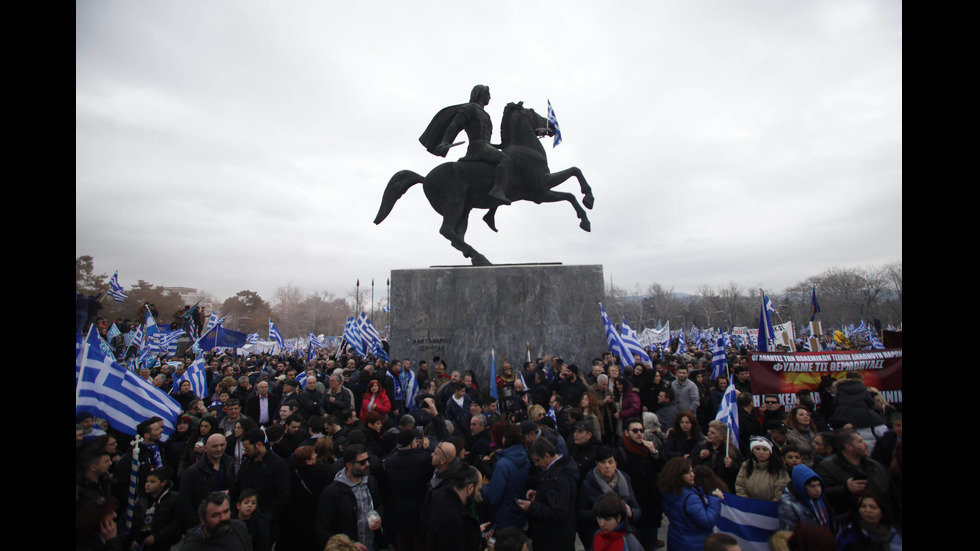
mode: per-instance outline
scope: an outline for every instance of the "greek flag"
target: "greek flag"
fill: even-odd
[[[553,109],[550,103],[550,99],[548,99],[548,124],[554,127],[555,133],[554,135],[553,148],[560,144],[562,140],[560,129]]]
[[[174,432],[175,422],[182,408],[175,400],[164,392],[130,372],[101,352],[96,333],[90,330],[88,337],[76,340],[76,413],[84,411],[108,420],[115,429],[135,437],[138,424],[156,415],[164,420],[164,440]]]
[[[734,384],[729,384],[724,394],[718,411],[714,419],[724,422],[731,431],[733,440],[737,443],[739,438],[738,416],[737,391]]]
[[[145,335],[153,335],[157,333],[159,329],[153,316],[148,307],[145,322],[145,327],[144,331]]]
[[[410,368],[402,371],[399,375],[400,383],[404,393],[406,408],[411,409],[415,407],[415,400],[419,389],[416,375]]]
[[[379,332],[378,332],[364,312],[362,312],[359,317],[357,324],[359,333],[365,342],[365,346],[370,348],[371,352],[377,356],[382,358],[386,361],[390,361],[387,352],[384,350]]]
[[[311,339],[308,345],[307,352],[307,362],[315,361],[316,357],[316,352],[315,339]],[[312,338],[312,333],[311,336]]]
[[[324,347],[323,346],[323,345],[315,335],[311,332],[310,331],[309,336],[311,346],[318,348]]]
[[[684,327],[682,322],[680,330],[678,334],[678,341],[677,354],[682,354],[686,352],[687,348]]]
[[[144,329],[142,325],[140,325],[132,332],[133,334],[129,345],[136,347],[137,351],[142,350],[144,343],[145,337],[145,333]]]
[[[764,501],[741,497],[734,494],[724,493],[720,517],[715,529],[730,534],[736,538],[741,548],[746,551],[766,551],[770,549],[768,541],[772,534],[779,529],[778,501]]]
[[[182,376],[175,381],[173,389],[174,391],[178,390],[182,381],[186,380],[190,382],[193,394],[197,397],[203,399],[208,396],[208,392],[204,359],[202,355],[198,355],[194,362],[189,366]]]
[[[252,333],[248,335],[247,334],[246,341],[248,344],[252,344],[254,345],[258,343],[258,333],[256,332],[257,333]]]
[[[122,334],[118,327],[115,323],[111,323],[107,331],[107,338],[110,342],[117,336]]]
[[[273,322],[270,317],[269,324],[269,340],[277,343],[281,350],[285,350],[285,346],[283,338]]]
[[[128,297],[123,288],[118,281],[118,272],[115,272],[109,282],[109,289],[106,293],[117,302],[122,302]]]
[[[631,356],[635,354],[640,356],[641,360],[648,362],[652,361],[651,359],[640,343],[638,335],[631,328],[627,323],[627,322],[624,316],[623,319],[621,329],[621,336],[623,342]]]
[[[872,345],[872,349],[885,349],[885,347],[880,339],[876,333],[873,329],[873,325],[868,325],[867,330],[868,338]]]
[[[204,329],[204,333],[206,333],[212,329],[222,324],[225,320],[227,316],[219,318],[213,311],[208,320]]]
[[[634,366],[634,362],[633,358],[623,341],[622,336],[615,328],[609,319],[601,303],[599,303],[602,321],[605,329],[606,337],[610,352],[620,358],[622,365]]]
[[[177,340],[186,333],[182,328],[178,330],[169,332],[158,332],[155,334],[147,337],[147,342],[150,350],[157,352],[166,353],[172,355],[176,354],[177,348]]]
[[[348,317],[345,327],[343,336],[349,346],[353,348],[361,357],[366,355],[363,341],[357,324],[353,317]]]
[[[716,341],[713,351],[711,366],[712,366],[712,373],[710,377],[711,381],[717,379],[721,376],[726,375],[727,367],[727,358],[725,354],[725,350],[724,337],[719,337]]]

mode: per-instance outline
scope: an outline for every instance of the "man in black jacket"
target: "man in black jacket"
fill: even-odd
[[[539,470],[536,489],[528,490],[526,500],[518,500],[518,506],[527,513],[530,528],[528,532],[532,540],[535,551],[557,551],[573,549],[576,535],[576,526],[575,522],[578,478],[578,465],[567,455],[559,455],[554,445],[546,438],[538,438],[531,446],[530,455],[532,462]]]
[[[479,551],[481,547],[481,533],[478,519],[473,516],[472,505],[482,486],[482,476],[475,467],[470,466],[459,470],[453,479],[452,489],[440,495],[434,503],[428,519],[429,524],[426,531],[425,549],[433,551]]]
[[[316,514],[315,530],[318,546],[324,546],[329,539],[336,534],[345,534],[355,542],[359,550],[374,549],[374,539],[382,537],[380,530],[381,524],[382,504],[375,479],[369,475],[369,455],[366,448],[359,444],[351,444],[344,449],[345,469],[338,472],[334,480],[321,494]]]
[[[180,478],[178,501],[178,509],[184,522],[184,530],[189,529],[200,524],[198,508],[204,499],[214,492],[220,492],[236,489],[236,475],[233,464],[235,460],[229,455],[225,454],[226,444],[226,437],[220,433],[211,435],[205,443],[205,452],[197,462],[186,469]],[[237,500],[237,494],[231,496],[231,500]]]
[[[291,492],[288,466],[285,460],[272,451],[265,442],[265,433],[260,429],[252,429],[244,434],[241,439],[246,457],[243,461],[238,474],[239,494],[241,489],[252,488],[257,492],[259,522],[260,526],[268,527],[268,536],[259,542],[264,549],[270,549],[277,539],[280,513],[289,500]]]

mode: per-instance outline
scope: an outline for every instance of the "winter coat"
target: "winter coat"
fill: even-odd
[[[663,509],[670,522],[667,537],[667,548],[671,551],[702,551],[704,547],[704,541],[713,530],[721,515],[721,499],[713,495],[705,495],[700,488],[689,488],[685,487],[679,494],[665,493],[662,500]]]
[[[835,514],[823,495],[817,500],[810,499],[806,493],[805,484],[814,479],[820,480],[826,492],[826,486],[822,478],[811,469],[802,464],[793,468],[791,481],[784,489],[779,498],[779,529],[792,531],[799,525],[824,525],[832,534],[837,532]],[[824,516],[824,523],[819,519]]]
[[[856,429],[874,427],[886,424],[884,419],[874,408],[874,396],[867,389],[862,381],[855,379],[846,379],[837,383],[837,406],[832,417],[828,421],[831,426],[838,428],[848,423],[852,424]]]
[[[777,501],[790,480],[789,473],[781,467],[775,475],[768,471],[769,461],[757,462],[754,457],[742,463],[735,485],[736,495],[747,498],[768,501]],[[754,467],[750,475],[748,471],[750,464]]]
[[[573,549],[576,533],[575,528],[578,470],[577,464],[567,455],[562,455],[548,469],[539,474],[535,497],[527,512],[530,527],[528,533],[532,540],[535,551],[565,551]]]
[[[516,504],[516,499],[525,499],[526,484],[531,465],[525,449],[522,445],[514,445],[504,448],[498,448],[494,453],[496,464],[488,484],[484,485],[481,490],[484,500],[491,505],[491,520],[497,524],[497,530],[511,525],[522,529],[526,521],[526,515]]]

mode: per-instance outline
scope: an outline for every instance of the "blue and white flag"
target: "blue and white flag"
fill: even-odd
[[[358,329],[357,321],[352,317],[348,317],[345,327],[343,336],[347,343],[352,348],[361,356],[365,356],[366,352],[364,342]]]
[[[630,355],[639,355],[641,360],[649,363],[653,362],[641,344],[638,336],[627,323],[627,322],[624,316],[621,327],[621,336],[625,347]]]
[[[297,374],[296,380],[299,384],[299,389],[302,390],[306,388],[306,383],[309,377],[308,373],[305,370]]]
[[[166,332],[160,331],[153,335],[148,335],[146,341],[149,349],[155,352],[164,353],[171,355],[175,355],[177,351],[177,340],[186,333],[183,329],[177,329],[179,330]]]
[[[682,354],[686,353],[687,347],[684,326],[682,322],[680,330],[678,334],[678,346],[675,354]]]
[[[623,341],[621,333],[616,330],[607,315],[601,303],[599,303],[602,321],[604,326],[608,346],[611,353],[619,357],[622,365],[634,366],[634,362],[633,358]]]
[[[885,347],[873,328],[873,325],[868,325],[867,330],[867,334],[868,338],[872,345],[872,349],[885,349]]]
[[[109,327],[107,331],[107,335],[106,338],[111,342],[115,337],[122,334],[116,323],[110,323]]]
[[[734,384],[729,384],[724,394],[718,411],[716,415],[715,419],[726,424],[731,432],[734,442],[739,442],[738,407],[737,401],[738,393]]]
[[[87,338],[76,340],[76,413],[84,411],[108,420],[114,428],[126,434],[136,436],[136,426],[155,415],[164,420],[164,441],[174,432],[176,420],[181,411],[179,403],[166,393],[127,370],[100,351],[96,332],[91,330]]]
[[[256,332],[247,335],[246,341],[248,344],[252,344],[254,345],[258,343],[258,333]]]
[[[357,323],[357,327],[360,335],[364,342],[365,347],[369,349],[376,356],[382,358],[386,361],[390,359],[386,351],[384,350],[380,334],[363,311],[359,317]]]
[[[269,324],[269,340],[277,343],[280,349],[280,350],[284,350],[285,346],[283,338],[273,322],[270,317]]]
[[[182,381],[186,380],[191,383],[191,389],[194,395],[199,398],[204,399],[209,395],[207,384],[206,372],[206,368],[203,356],[199,355],[187,369],[181,377],[176,380],[174,384],[173,390],[178,390]]]
[[[307,362],[315,361],[316,357],[316,352],[315,339],[311,339],[308,346],[307,353],[307,358],[306,356]],[[311,336],[312,338],[312,333]]]
[[[550,103],[550,99],[548,99],[548,121],[549,125],[553,126],[555,131],[554,135],[553,148],[560,144],[562,140],[561,133],[554,111]]]
[[[722,501],[720,517],[716,526],[716,530],[727,533],[735,537],[742,549],[746,551],[769,551],[768,540],[779,527],[778,501],[769,501],[757,500],[738,496],[726,492]]]
[[[716,341],[713,351],[711,366],[712,368],[711,380],[715,380],[722,376],[727,375],[727,357],[725,353],[724,337],[719,337]]]
[[[399,381],[403,390],[405,403],[408,410],[414,409],[415,405],[415,399],[418,394],[419,389],[416,374],[409,368],[399,373]]]
[[[821,311],[817,298],[815,284],[812,289],[811,299],[810,318],[811,322],[815,320],[815,315]]]
[[[204,334],[216,327],[221,325],[225,320],[227,316],[222,317],[219,319],[216,313],[212,312],[203,330]]]
[[[310,331],[309,336],[311,346],[315,347],[316,348],[321,348],[324,346],[323,345],[315,335],[311,332]]]
[[[132,331],[132,337],[130,341],[130,346],[136,347],[137,351],[142,350],[144,346],[145,342],[145,332],[142,324]]]
[[[123,287],[118,283],[118,272],[115,272],[109,282],[109,289],[106,293],[117,302],[123,302],[128,296],[125,292]]]
[[[156,334],[160,330],[157,326],[156,322],[151,312],[147,306],[147,311],[146,315],[145,322],[144,332],[147,336]]]

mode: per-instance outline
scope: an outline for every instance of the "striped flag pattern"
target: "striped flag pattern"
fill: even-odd
[[[109,289],[107,292],[110,297],[117,302],[123,302],[128,296],[118,281],[118,272],[115,272],[109,282]]]

